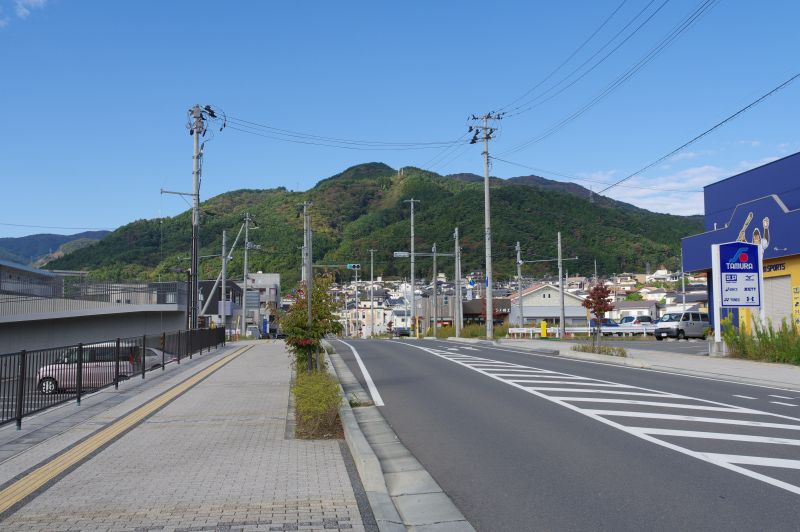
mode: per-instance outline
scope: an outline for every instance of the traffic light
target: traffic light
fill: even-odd
[[[348,263],[347,265],[347,269],[354,270],[359,270],[361,269],[361,265],[356,263]]]

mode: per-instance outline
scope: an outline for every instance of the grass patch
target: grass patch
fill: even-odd
[[[778,329],[774,329],[771,323],[765,327],[754,320],[753,327],[753,334],[743,333],[734,327],[727,317],[722,323],[722,335],[732,357],[753,360],[800,365],[800,335],[796,329],[784,321]]]
[[[295,400],[296,436],[305,439],[324,439],[341,438],[343,433],[339,416],[339,410],[341,399],[338,383],[334,376],[325,371],[316,372],[298,372],[292,390]]]
[[[468,324],[461,328],[461,338],[485,338],[486,329],[485,325],[473,324]],[[505,338],[508,334],[508,330],[509,326],[506,324],[495,326],[493,330],[493,338]],[[447,326],[438,328],[438,337],[440,338],[455,337],[455,327],[451,326]],[[432,329],[428,329],[428,335],[430,336],[434,335]]]
[[[577,344],[572,346],[572,350],[579,352],[592,353],[625,358],[627,355],[625,348],[621,347],[603,346],[605,345],[593,346],[590,344]]]

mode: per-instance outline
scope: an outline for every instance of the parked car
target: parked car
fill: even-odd
[[[114,383],[116,369],[116,346],[112,344],[83,346],[82,369],[81,373],[82,389],[95,389]],[[49,364],[39,368],[36,374],[37,387],[44,395],[77,388],[77,364],[79,352],[77,347],[70,347]],[[119,363],[119,377],[122,381],[142,371],[141,348],[137,345],[123,345],[120,352]],[[144,365],[147,370],[161,368],[162,358],[166,362],[174,360],[174,356],[153,348],[144,348]]]
[[[657,340],[662,340],[667,337],[680,339],[697,338],[705,338],[705,331],[709,326],[709,317],[707,313],[695,312],[680,312],[666,314],[659,319],[654,333]]]
[[[602,318],[600,322],[600,327],[603,335],[609,336],[615,333],[605,330],[609,328],[620,327],[619,323],[613,319],[609,318]],[[591,318],[589,325],[592,329],[596,328],[598,323],[596,318]],[[618,335],[622,335],[622,333],[617,333]]]
[[[619,323],[622,326],[630,326],[646,324],[651,324],[654,322],[650,316],[624,316]]]
[[[410,335],[410,328],[408,327],[395,327],[392,332],[394,336],[401,337],[409,337]]]

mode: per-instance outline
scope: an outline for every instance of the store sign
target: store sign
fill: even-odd
[[[743,242],[735,242],[719,245],[718,260],[718,267],[720,286],[721,307],[759,307],[761,303],[761,280],[760,249],[759,245]]]

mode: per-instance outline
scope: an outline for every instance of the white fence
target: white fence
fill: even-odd
[[[655,330],[656,326],[652,324],[644,324],[640,325],[631,325],[611,327],[601,327],[601,333],[604,335],[616,335],[620,336],[653,334]],[[517,327],[513,327],[508,330],[509,335],[516,337],[527,337],[532,338],[541,336],[542,329],[539,327],[532,328],[528,327],[521,328]],[[565,334],[588,334],[593,332],[593,328],[586,326],[581,327],[565,327]],[[551,327],[547,326],[546,333],[548,337],[559,335],[559,327]]]

